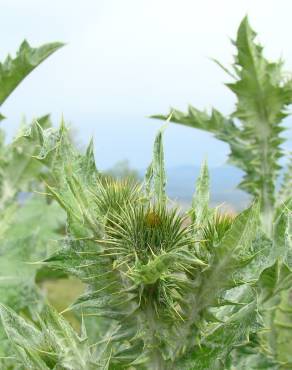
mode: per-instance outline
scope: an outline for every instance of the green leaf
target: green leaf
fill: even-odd
[[[197,180],[196,185],[196,190],[192,202],[192,208],[190,213],[193,221],[199,226],[203,224],[203,221],[207,221],[209,213],[209,202],[210,198],[209,189],[210,184],[209,183],[209,173],[208,168],[206,160],[202,165],[200,174]]]
[[[291,210],[292,204],[292,198],[279,206],[275,215],[275,219],[273,227],[273,249],[272,253],[275,259],[279,259],[285,263],[292,269],[292,243],[291,238],[292,232],[291,228],[292,224],[292,214]]]
[[[188,112],[186,113],[171,108],[171,117],[168,115],[154,115],[150,117],[152,118],[166,120],[170,118],[170,122],[173,122],[211,132],[218,138],[224,141],[228,141],[231,137],[235,136],[238,130],[232,120],[224,117],[218,110],[212,109],[211,115],[209,115],[205,112],[200,111],[192,106],[189,106]]]
[[[217,138],[228,143],[230,147],[230,162],[245,172],[244,178],[239,187],[261,200],[262,218],[263,226],[267,234],[271,237],[275,196],[275,186],[280,167],[278,160],[283,156],[281,145],[284,140],[280,135],[284,128],[282,121],[288,115],[287,108],[292,102],[292,83],[286,77],[282,69],[283,62],[269,62],[263,55],[263,48],[255,42],[255,33],[251,28],[247,18],[244,18],[239,27],[236,40],[234,44],[237,50],[233,66],[232,78],[236,81],[227,85],[237,97],[236,110],[227,117],[213,109],[210,115],[190,106],[188,112],[184,113],[173,109],[170,121],[210,132],[214,134]],[[166,119],[169,115],[157,115],[152,118]]]
[[[150,165],[147,170],[145,178],[145,183],[146,191],[149,197],[154,196],[159,204],[163,207],[166,203],[167,197],[165,192],[166,182],[166,176],[164,164],[163,137],[164,126],[158,133],[155,139],[153,151],[153,159]],[[153,189],[151,188],[153,183]]]
[[[5,330],[8,337],[14,345],[14,349],[20,361],[26,368],[35,369],[46,370],[50,368],[37,352],[37,349],[42,341],[42,335],[40,331],[35,328],[32,324],[27,323],[24,319],[19,316],[12,310],[2,305],[0,307],[0,316]]]
[[[15,203],[1,211],[0,230],[0,302],[11,307],[17,312],[23,313],[32,318],[36,318],[36,313],[41,311],[43,306],[43,295],[35,283],[35,276],[41,265],[35,263],[54,251],[57,246],[56,240],[60,237],[59,230],[64,224],[64,215],[59,206],[55,203],[48,204],[44,197],[35,197],[30,199],[26,199],[22,207]],[[4,334],[0,325],[0,356],[10,357],[11,353],[10,345],[6,344]],[[4,362],[0,358],[0,366],[4,368],[9,365]],[[8,362],[13,360],[6,359]]]
[[[166,272],[169,266],[173,260],[170,255],[164,254],[166,255],[161,255],[148,262],[148,264],[140,266],[133,272],[134,277],[138,284],[140,283],[152,285],[153,284],[162,277],[163,273]]]
[[[177,363],[177,369],[185,370],[190,369],[203,370],[207,369],[218,370],[223,370],[227,368],[228,358],[233,348],[245,342],[248,342],[250,333],[256,330],[256,325],[259,325],[260,321],[256,307],[257,305],[255,300],[246,305],[222,323],[218,323],[210,327],[203,337],[200,346],[193,352],[188,354]]]
[[[192,354],[192,345],[198,343],[190,341],[190,337],[194,335],[194,326],[199,325],[200,333],[202,333],[204,322],[201,317],[206,315],[208,325],[210,313],[209,310],[213,307],[219,306],[219,310],[227,304],[232,308],[223,315],[224,321],[229,319],[236,311],[235,306],[241,307],[245,307],[247,303],[251,303],[252,310],[256,310],[254,294],[250,294],[250,288],[240,290],[233,299],[231,292],[238,286],[246,287],[245,274],[245,269],[253,258],[252,244],[259,226],[259,205],[255,204],[237,217],[218,245],[214,246],[210,257],[208,266],[200,272],[196,279],[191,292],[185,296],[185,301],[182,306],[184,311],[183,317],[187,320],[179,326],[176,334],[172,333],[174,344],[173,352],[177,354],[189,347]],[[231,350],[232,345],[230,342],[230,347],[226,347],[226,352],[220,348],[209,361],[214,361],[222,350],[222,358],[227,356],[228,351]],[[257,270],[252,276],[256,281],[258,277]],[[202,353],[203,358],[207,357],[208,349],[204,354]],[[216,318],[216,324],[221,321],[220,318]],[[247,333],[250,329],[248,323],[246,327]],[[195,349],[194,353],[198,353]]]
[[[48,189],[65,210],[68,218],[67,237],[61,243],[61,248],[44,260],[48,266],[76,276],[88,285],[87,292],[81,295],[67,310],[81,310],[90,317],[103,318],[100,332],[96,341],[100,344],[106,344],[107,351],[111,351],[110,366],[116,369],[123,369],[131,366],[158,370],[174,368],[188,354],[201,353],[195,360],[199,367],[206,359],[208,350],[214,349],[209,365],[227,364],[231,350],[246,341],[250,332],[255,332],[258,322],[256,292],[249,285],[256,282],[265,264],[259,270],[247,268],[256,255],[261,255],[259,247],[256,251],[253,244],[259,225],[259,203],[254,205],[231,221],[209,216],[208,203],[208,172],[205,164],[198,182],[196,207],[201,224],[217,222],[214,228],[218,235],[211,240],[207,247],[205,241],[194,240],[194,225],[186,225],[187,220],[174,209],[168,207],[165,191],[165,177],[161,131],[157,137],[154,146],[154,159],[149,169],[144,188],[131,187],[129,183],[105,179],[97,172],[94,164],[92,147],[84,154],[78,153],[70,141],[66,128],[62,126],[60,130],[39,130],[42,146],[36,158],[50,169]],[[227,335],[221,347],[217,342],[226,330]]]
[[[10,144],[1,148],[1,143],[0,146],[0,209],[4,207],[7,203],[14,200],[19,191],[25,192],[40,188],[40,182],[43,171],[43,165],[37,162],[33,157],[39,152],[40,139],[37,131],[25,125],[23,125],[14,141]],[[46,115],[38,119],[38,125],[44,128],[47,128],[51,126],[50,116]]]
[[[271,220],[274,203],[276,178],[280,167],[277,160],[283,155],[280,146],[284,140],[279,136],[283,128],[281,122],[286,115],[286,107],[291,103],[291,91],[287,91],[282,70],[282,62],[274,63],[268,62],[263,56],[262,47],[254,42],[256,34],[250,27],[246,17],[239,27],[236,44],[238,51],[234,66],[238,76],[239,80],[227,86],[237,95],[237,106],[233,116],[241,120],[243,129],[241,137],[245,138],[252,153],[252,161],[249,165],[242,157],[242,168],[248,173],[240,187],[261,198],[263,211],[265,215],[264,220],[266,229],[270,231]]]
[[[291,292],[291,288],[290,289],[282,292],[280,301],[276,307],[274,311],[273,321],[270,324],[271,329],[271,333],[269,338],[269,343],[276,358],[280,363],[285,364],[286,368],[292,367],[292,356],[291,351],[292,339],[291,335],[292,323],[292,311]]]
[[[259,346],[259,350],[262,355],[276,363],[284,365],[284,363],[286,368],[290,368],[292,363],[292,358],[289,349],[291,345],[291,324],[292,320],[291,307],[291,297],[292,272],[286,264],[278,259],[274,264],[268,267],[262,272],[258,281],[255,286],[257,290],[260,303],[260,310],[262,311],[264,319],[264,330],[258,333]]]
[[[42,316],[39,320],[38,324],[41,330],[32,323],[28,322],[7,307],[0,305],[0,311],[1,319],[6,332],[13,346],[17,358],[26,368],[43,370],[60,368],[65,369],[79,370],[100,369],[107,370],[107,358],[95,358],[89,347],[85,336],[80,338],[62,316],[58,314],[55,310],[47,306]]]
[[[230,288],[236,286],[236,280],[240,281],[242,279],[241,274],[241,269],[243,269],[253,257],[252,245],[259,227],[259,204],[255,204],[248,209],[244,211],[236,217],[233,223],[220,242],[214,249],[213,266],[211,266],[209,272],[207,269],[206,272],[207,276],[201,295],[202,304],[207,304],[210,298],[214,296],[214,292],[219,291],[223,288]]]
[[[0,229],[4,230],[0,236],[0,302],[9,305],[19,312],[22,310],[33,310],[38,307],[38,300],[42,305],[42,299],[34,282],[35,273],[40,267],[40,265],[30,263],[41,260],[56,250],[57,245],[56,241],[59,237],[58,230],[64,225],[64,215],[62,211],[56,203],[47,204],[46,199],[40,197],[27,200],[21,207],[15,207],[16,211],[8,218],[2,217],[0,224]],[[8,209],[3,215],[7,214]]]
[[[4,104],[3,103],[12,92],[26,76],[48,57],[57,50],[65,44],[63,44],[58,42],[46,44],[41,46],[37,48],[33,48],[29,45],[27,41],[23,41],[17,53],[15,58],[13,58],[9,55],[3,63],[0,63],[0,105]]]
[[[290,155],[288,164],[285,172],[283,178],[281,186],[279,193],[277,197],[277,206],[281,206],[284,202],[292,198],[292,155]]]
[[[284,264],[277,260],[273,265],[267,268],[262,272],[258,282],[257,283],[257,288],[259,289],[260,299],[262,302],[266,302],[268,300],[272,298],[274,299],[281,291],[286,290],[290,288],[292,283],[292,272],[287,265]]]
[[[68,213],[68,221],[72,225],[78,221],[80,224],[78,228],[81,232],[83,222],[89,225],[94,232],[98,232],[99,226],[96,216],[91,210],[89,204],[94,202],[94,195],[91,190],[91,186],[97,185],[99,175],[96,169],[93,151],[92,142],[89,145],[85,154],[79,153],[72,143],[63,121],[59,129],[48,128],[44,128],[37,122],[29,128],[33,132],[37,132],[40,144],[35,147],[37,151],[34,156],[35,161],[48,169],[46,173],[47,188],[50,193]]]
[[[265,369],[274,370],[279,370],[279,364],[276,360],[272,358],[274,354],[266,352],[266,353],[259,350],[260,343],[256,340],[251,340],[257,337],[253,336],[250,341],[243,346],[240,346],[232,352],[232,360],[227,370],[247,370],[245,369],[254,370],[267,370]]]

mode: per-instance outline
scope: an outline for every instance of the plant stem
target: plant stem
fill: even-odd
[[[149,353],[149,361],[148,366],[149,370],[168,370],[167,365],[165,359],[163,358],[161,350],[159,348],[159,340],[158,336],[159,334],[158,330],[160,326],[159,322],[156,319],[156,313],[153,306],[151,302],[151,296],[146,305],[145,310],[145,316],[148,328],[148,335],[149,339],[148,343]]]

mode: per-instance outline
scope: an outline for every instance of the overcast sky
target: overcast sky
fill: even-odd
[[[0,0],[0,58],[4,58],[8,52],[13,54],[25,37],[33,46],[52,41],[62,41],[68,44],[52,56],[26,79],[0,109],[9,118],[1,124],[8,128],[10,135],[14,132],[23,114],[29,119],[50,112],[56,125],[63,113],[66,121],[71,123],[77,132],[78,139],[85,144],[93,134],[95,142],[97,164],[102,168],[108,167],[119,160],[128,158],[134,167],[143,168],[150,162],[153,138],[161,123],[147,118],[150,114],[168,112],[170,105],[184,110],[189,103],[201,109],[214,106],[225,113],[230,113],[234,105],[234,99],[230,91],[221,84],[229,79],[209,58],[213,57],[228,65],[232,60],[233,49],[229,38],[234,38],[240,21],[247,13],[254,29],[258,32],[260,41],[265,47],[265,54],[272,59],[284,57],[287,70],[292,70],[291,13],[292,15],[292,0],[200,0],[18,0]],[[168,166],[198,163],[207,155],[211,167],[225,163],[228,150],[227,146],[211,138],[209,134],[180,126],[172,125],[166,130],[165,141],[166,158]],[[291,130],[286,136],[292,137]]]

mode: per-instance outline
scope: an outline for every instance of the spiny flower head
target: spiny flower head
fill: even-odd
[[[220,242],[233,223],[234,219],[233,215],[229,214],[220,214],[217,210],[214,215],[203,228],[203,232],[204,246],[206,246],[208,250],[210,250]]]
[[[114,244],[121,255],[129,261],[139,261],[146,263],[155,255],[159,255],[165,252],[169,252],[179,248],[189,246],[192,240],[187,228],[183,226],[184,218],[175,210],[168,210],[165,208],[158,208],[141,204],[135,207],[130,204],[113,217],[106,228],[107,242]]]
[[[96,189],[94,191],[94,198],[98,208],[99,213],[103,217],[109,218],[115,213],[119,214],[124,207],[128,204],[134,204],[138,202],[142,197],[141,190],[141,186],[136,182],[131,179],[127,179],[119,180],[114,179],[105,177],[100,177],[98,180]]]

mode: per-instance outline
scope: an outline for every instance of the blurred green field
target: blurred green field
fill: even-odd
[[[64,310],[74,302],[78,296],[79,296],[83,293],[85,289],[85,285],[78,279],[73,277],[68,278],[54,279],[45,281],[40,283],[40,287],[47,297],[50,304],[56,308],[58,312],[62,312]],[[69,311],[64,313],[64,316],[71,324],[78,332],[80,328],[80,321],[77,317],[75,313]]]

